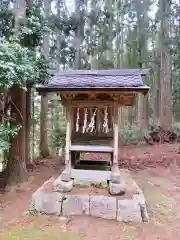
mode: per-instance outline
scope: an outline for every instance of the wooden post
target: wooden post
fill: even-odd
[[[65,155],[65,167],[68,171],[71,167],[71,161],[70,150],[71,140],[72,124],[72,108],[69,103],[66,108],[66,115],[67,123],[66,136],[66,140]]]
[[[100,132],[99,129],[99,124],[100,126],[99,119],[100,121],[99,116],[99,108],[97,109],[96,118],[96,133],[98,134]]]
[[[116,101],[114,104],[114,115],[113,113],[114,117],[114,125],[113,123],[114,127],[113,125],[114,129],[113,128],[114,132],[114,140],[113,149],[114,147],[113,156],[113,168],[116,169],[118,168],[118,146],[119,132],[118,117],[118,104]]]

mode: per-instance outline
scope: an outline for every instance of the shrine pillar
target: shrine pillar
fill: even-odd
[[[71,168],[71,158],[70,151],[71,141],[72,125],[72,107],[69,102],[66,106],[66,119],[67,123],[66,134],[66,138],[65,155],[65,169],[68,170]]]
[[[113,118],[113,166],[114,170],[118,169],[118,147],[119,131],[119,125],[118,112],[119,106],[117,102],[115,102],[114,105],[113,113],[114,111]]]

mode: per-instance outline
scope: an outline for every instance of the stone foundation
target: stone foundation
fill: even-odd
[[[71,192],[72,188],[77,190],[79,189],[75,186],[75,182],[80,184],[82,190],[83,178],[81,184],[76,178],[75,180],[71,179],[66,182],[59,177],[56,179],[51,179],[43,184],[32,196],[32,203],[36,212],[40,213],[62,215],[62,216],[81,215],[88,215],[102,218],[107,219],[112,219],[116,220],[120,222],[137,222],[148,221],[148,217],[145,198],[142,191],[131,177],[128,171],[124,170],[124,176],[121,171],[121,179],[124,180],[119,183],[114,183],[110,181],[108,183],[108,187],[102,190],[106,193],[102,195],[100,190],[98,194],[87,193],[89,191],[85,191],[82,195],[82,192],[75,191],[75,193]],[[98,183],[97,179],[92,179],[88,182],[87,178],[86,183],[84,189],[86,190],[94,182]],[[108,193],[112,193],[113,191],[113,196]],[[125,193],[123,196],[119,196]]]

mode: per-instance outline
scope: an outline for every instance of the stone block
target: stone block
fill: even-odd
[[[53,186],[53,191],[58,192],[64,193],[69,192],[72,190],[73,186],[73,180],[71,180],[68,182],[66,182],[62,181],[60,177],[59,177],[54,181]]]
[[[42,187],[41,187],[33,194],[32,198],[32,202],[34,206],[34,208],[37,212],[41,213],[52,214],[58,214],[60,211],[60,203],[62,196],[60,193],[54,192],[48,192]]]
[[[122,183],[114,183],[110,181],[109,184],[109,192],[111,195],[115,195],[115,196],[124,194],[125,192],[125,185],[122,181]]]
[[[120,183],[120,172],[118,171],[116,172],[112,172],[111,175],[111,182],[114,183]]]
[[[134,201],[135,201],[139,204],[141,212],[142,221],[144,222],[148,222],[149,221],[148,210],[147,212],[146,201],[144,195],[141,189],[141,193],[138,194],[133,196]]]
[[[63,201],[63,215],[67,216],[70,215],[81,215],[83,214],[88,215],[89,213],[89,195],[67,195],[66,198],[67,199]]]
[[[64,170],[61,174],[60,176],[61,180],[65,182],[69,182],[71,179],[71,171],[69,170]]]
[[[124,199],[122,200],[118,200],[117,215],[117,221],[124,222],[142,222],[141,211],[140,206],[137,201],[136,201],[133,199]]]
[[[116,219],[116,207],[117,209],[116,203],[116,199],[115,197],[101,196],[96,196],[92,195],[94,196],[90,196],[90,215],[93,216],[102,218],[107,219]]]

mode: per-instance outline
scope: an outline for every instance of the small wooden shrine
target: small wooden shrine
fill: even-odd
[[[80,153],[85,152],[91,152],[106,153],[110,154],[109,163],[108,165],[110,169],[118,169],[118,136],[119,132],[118,119],[118,110],[120,105],[133,105],[135,96],[140,91],[145,97],[149,89],[142,81],[142,76],[146,75],[149,71],[148,69],[113,69],[111,70],[78,70],[64,71],[57,74],[52,77],[47,85],[39,86],[37,87],[37,91],[41,94],[45,94],[49,92],[55,92],[59,95],[62,105],[64,106],[67,123],[65,158],[66,169],[76,168],[80,159]]]

